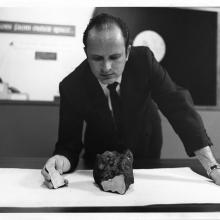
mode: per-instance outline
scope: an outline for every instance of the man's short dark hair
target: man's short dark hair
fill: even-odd
[[[113,24],[117,25],[120,28],[125,41],[125,45],[126,49],[128,48],[129,44],[129,32],[128,28],[126,24],[121,18],[110,15],[105,13],[102,13],[90,19],[90,21],[85,30],[83,36],[83,42],[86,49],[87,47],[87,42],[89,31],[94,27],[99,30],[102,30],[106,25]]]

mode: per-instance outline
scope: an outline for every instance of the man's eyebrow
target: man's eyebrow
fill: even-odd
[[[96,58],[100,58],[105,57],[103,55],[93,54],[91,54],[91,57]],[[121,56],[122,53],[113,53],[115,54],[110,54],[109,57],[112,57],[117,56],[115,57]]]
[[[114,53],[116,54],[112,54],[109,56],[121,56],[122,53]]]
[[[104,57],[101,55],[95,54],[91,54],[91,56],[96,57]]]

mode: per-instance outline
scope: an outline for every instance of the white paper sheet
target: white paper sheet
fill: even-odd
[[[73,207],[104,206],[137,206],[159,204],[201,203],[220,203],[220,186],[215,185],[211,180],[195,173],[191,169],[186,167],[187,168],[174,168],[152,169],[140,169],[134,170],[134,179],[135,183],[131,185],[125,195],[101,191],[95,184],[93,178],[91,170],[79,170],[73,173],[64,175],[69,182],[69,186],[57,189],[48,189],[43,183],[43,177],[42,177],[39,169],[28,169],[0,168],[0,207],[67,207],[71,206]]]

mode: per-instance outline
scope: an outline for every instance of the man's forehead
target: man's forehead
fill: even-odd
[[[94,27],[89,31],[88,35],[88,39],[96,39],[101,38],[108,39],[114,37],[115,39],[119,39],[123,38],[122,32],[120,28],[116,25],[112,24],[113,25],[105,25],[101,27],[103,28],[98,28]]]

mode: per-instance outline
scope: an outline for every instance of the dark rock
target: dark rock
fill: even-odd
[[[102,154],[97,154],[97,159],[96,157],[95,165],[93,171],[93,176],[95,181],[101,190],[115,192],[121,194],[125,194],[130,185],[130,184],[134,183],[133,168],[133,155],[131,151],[130,150],[126,150],[126,152],[121,154],[116,151],[106,151]]]

